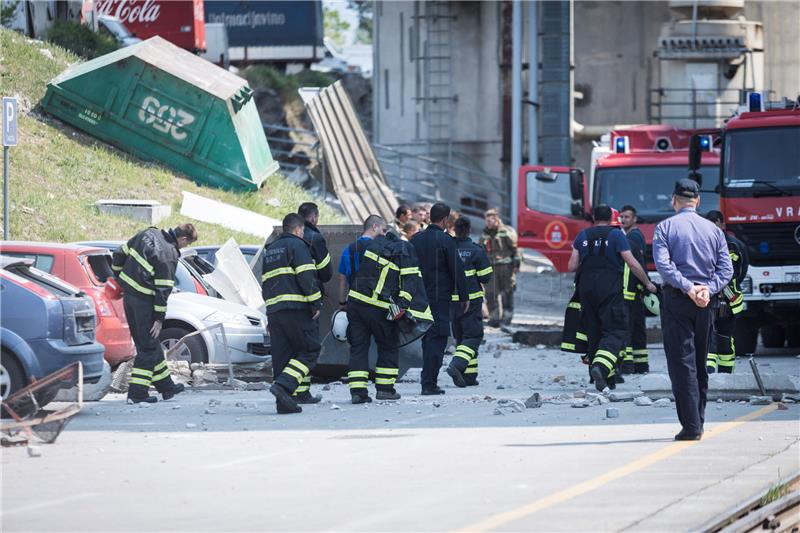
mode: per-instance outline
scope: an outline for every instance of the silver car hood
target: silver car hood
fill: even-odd
[[[168,299],[168,315],[171,308],[192,314],[200,319],[204,319],[211,314],[218,311],[240,315],[246,315],[259,318],[266,322],[266,316],[262,313],[252,309],[244,305],[229,301],[200,294],[185,292],[173,292]]]

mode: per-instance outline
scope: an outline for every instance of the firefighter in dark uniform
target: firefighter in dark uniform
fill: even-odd
[[[580,299],[582,315],[587,331],[588,343],[587,356],[591,362],[590,373],[599,392],[607,387],[614,388],[617,363],[622,356],[627,336],[627,317],[623,294],[623,263],[627,264],[639,280],[653,293],[656,289],[632,254],[627,240],[621,230],[610,225],[612,214],[611,208],[606,205],[598,205],[593,210],[595,225],[580,232],[575,240],[568,267],[573,272],[580,268]]]
[[[456,241],[444,231],[450,211],[449,207],[442,203],[436,203],[430,208],[430,225],[423,231],[415,235],[411,241],[417,253],[428,299],[433,314],[434,324],[423,338],[423,367],[421,377],[422,395],[437,395],[445,393],[437,384],[439,371],[442,365],[444,353],[451,330],[452,295],[456,293],[462,314],[467,312],[470,305],[463,262],[459,256]]]
[[[711,338],[707,362],[708,373],[733,373],[735,369],[735,346],[734,342],[736,317],[745,309],[744,297],[740,286],[747,274],[749,266],[748,252],[746,246],[737,238],[727,233],[722,213],[716,210],[707,212],[706,218],[716,224],[725,234],[726,240],[733,269],[733,277],[726,287],[720,293],[714,319],[714,333]]]
[[[124,290],[123,302],[127,320],[137,353],[132,370],[127,399],[129,403],[154,403],[158,399],[148,395],[149,386],[153,385],[165,401],[184,390],[184,386],[173,382],[158,338],[162,328],[167,308],[167,300],[175,284],[174,277],[180,255],[180,249],[196,241],[197,233],[192,224],[185,224],[169,230],[161,230],[151,227],[137,234],[113,253],[112,269]]]
[[[586,355],[588,338],[585,332],[586,328],[582,321],[582,315],[581,311],[582,307],[580,300],[580,270],[576,271],[573,286],[573,293],[565,311],[564,326],[562,332],[562,341],[560,347],[562,351],[581,355],[582,361],[586,364],[590,363]]]
[[[631,275],[630,269],[624,264],[623,283],[624,296],[628,311],[628,337],[624,359],[621,370],[623,374],[643,374],[649,372],[649,366],[644,302],[643,297],[644,288],[635,277]],[[622,228],[625,233],[633,255],[642,268],[646,270],[646,263],[645,252],[646,242],[644,236],[636,225],[637,219],[636,209],[632,206],[626,205],[620,210],[620,219]]]
[[[489,326],[494,327],[510,324],[513,318],[514,300],[514,294],[516,287],[516,274],[520,270],[521,258],[517,244],[517,235],[514,229],[503,224],[497,209],[491,209],[485,212],[485,227],[479,239],[479,244],[484,247],[494,270],[492,280],[486,286],[486,293],[485,297],[489,316]],[[502,315],[498,302],[498,298],[502,304]]]
[[[478,373],[478,351],[484,336],[482,314],[482,308],[484,292],[483,287],[491,278],[493,270],[484,249],[470,239],[471,225],[470,218],[460,217],[455,221],[454,228],[459,255],[464,263],[470,305],[466,313],[460,315],[460,306],[457,302],[459,295],[453,294],[456,316],[452,328],[456,343],[456,351],[446,371],[457,387],[476,386]]]
[[[312,257],[315,263],[318,285],[323,298],[326,296],[324,284],[331,280],[333,273],[333,267],[331,263],[331,257],[328,250],[326,240],[317,227],[319,216],[319,210],[317,204],[310,202],[305,202],[298,207],[298,214],[305,220],[303,239],[309,244]],[[312,396],[310,392],[311,377],[307,376],[304,382],[295,390],[295,395],[304,403],[316,403],[322,399],[318,396]]]
[[[317,269],[307,242],[302,238],[305,226],[303,218],[299,214],[291,213],[284,217],[282,224],[283,234],[265,248],[262,260],[262,293],[265,301],[271,345],[274,378],[270,391],[276,398],[277,412],[281,414],[298,413],[302,411],[299,403],[317,403],[320,399],[311,396],[308,391],[302,395],[296,395],[298,389],[309,382],[310,374],[319,356],[320,348],[317,320],[322,306],[322,298],[317,279]]]
[[[394,388],[399,372],[400,329],[407,314],[414,319],[429,322],[433,319],[425,294],[418,262],[414,248],[408,242],[402,241],[394,232],[385,234],[385,222],[380,216],[372,215],[364,221],[364,232],[372,237],[358,240],[359,246],[348,247],[354,264],[358,256],[358,261],[350,278],[346,307],[349,326],[347,334],[350,345],[350,357],[348,380],[353,405],[373,401],[368,392],[369,370],[369,350],[372,337],[377,345],[378,357],[375,373],[376,399],[381,400],[397,400],[401,397]]]
[[[696,212],[700,199],[699,183],[690,179],[681,179],[676,182],[672,198],[672,206],[677,214],[657,224],[653,239],[653,256],[656,267],[664,283],[660,311],[666,359],[679,420],[682,428],[674,440],[700,440],[702,436],[708,384],[708,376],[706,366],[712,319],[710,303],[712,297],[722,291],[732,278],[733,270],[725,238],[721,230]]]

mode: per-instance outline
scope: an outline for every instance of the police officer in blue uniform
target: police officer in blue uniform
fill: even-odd
[[[588,337],[587,356],[591,365],[590,374],[598,391],[602,391],[607,387],[614,388],[618,363],[623,355],[628,333],[628,323],[623,294],[623,264],[627,265],[634,274],[650,292],[657,290],[631,252],[627,239],[620,229],[611,225],[612,211],[608,205],[598,205],[593,210],[595,225],[580,232],[575,239],[568,267],[572,273],[580,268],[580,299],[582,320]]]
[[[423,337],[423,367],[421,376],[422,386],[421,395],[432,395],[445,394],[437,384],[438,374],[442,365],[444,352],[451,330],[451,309],[452,295],[456,294],[462,309],[461,313],[466,313],[470,304],[464,265],[459,255],[456,241],[444,231],[450,212],[450,207],[442,203],[436,203],[430,208],[430,225],[411,239],[411,243],[416,250],[425,287],[434,320],[434,324]]]
[[[653,254],[656,267],[665,284],[661,306],[661,319],[665,353],[679,420],[683,427],[674,440],[698,440],[702,437],[708,384],[706,362],[712,322],[711,298],[722,290],[732,278],[733,270],[725,237],[720,229],[696,212],[700,202],[699,184],[689,178],[676,181],[671,204],[677,214],[657,224],[653,241]]]

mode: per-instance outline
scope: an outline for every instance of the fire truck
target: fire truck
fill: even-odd
[[[750,266],[742,287],[747,308],[738,320],[735,341],[737,354],[754,353],[759,330],[765,347],[800,347],[800,101],[766,102],[761,93],[752,93],[739,113],[728,120],[721,130],[716,132],[722,150],[719,185],[721,210],[725,218],[727,230],[745,243],[749,254]],[[690,171],[694,166],[690,157]]]
[[[644,125],[611,131],[593,148],[588,176],[582,169],[565,167],[521,166],[518,177],[518,214],[517,227],[520,246],[536,250],[549,258],[558,272],[566,272],[572,242],[579,231],[589,226],[592,205],[606,204],[617,209],[629,204],[637,209],[639,227],[646,237],[648,263],[652,263],[652,236],[657,223],[674,214],[670,202],[675,181],[686,176],[686,165],[690,140],[695,131],[664,125]],[[714,148],[715,138],[709,134],[701,137],[706,146],[700,157],[699,174],[717,177],[720,160],[719,154]],[[713,189],[701,191],[701,211],[719,209],[719,196]]]

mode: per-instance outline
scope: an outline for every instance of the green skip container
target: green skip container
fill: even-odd
[[[142,159],[158,161],[186,174],[199,184],[233,190],[257,190],[278,167],[272,156],[253,97],[253,92],[245,80],[157,36],[143,42],[70,67],[49,83],[42,105],[46,111],[67,123]]]

